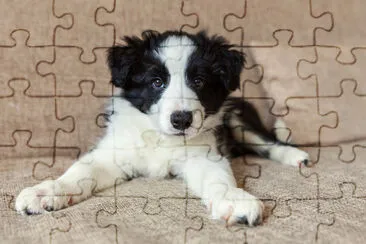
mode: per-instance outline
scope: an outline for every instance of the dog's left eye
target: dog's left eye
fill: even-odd
[[[155,88],[162,89],[160,88],[165,88],[165,84],[160,78],[156,78],[152,80],[152,86]]]
[[[195,89],[200,89],[204,86],[204,82],[203,78],[199,77],[198,77],[194,79],[193,78],[192,85]]]

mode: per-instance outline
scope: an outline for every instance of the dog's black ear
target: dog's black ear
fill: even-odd
[[[223,58],[220,60],[218,60],[219,64],[219,72],[221,80],[223,81],[225,86],[229,91],[233,91],[240,87],[240,75],[244,66],[245,61],[245,57],[244,53],[241,52],[230,48],[233,46],[225,45],[222,48],[220,55]]]
[[[198,33],[199,39],[207,49],[206,50],[210,53],[215,54],[213,66],[214,73],[220,75],[220,79],[224,82],[225,87],[230,91],[232,91],[238,88],[240,84],[240,75],[244,66],[245,60],[245,54],[237,50],[233,49],[233,45],[228,44],[228,42],[225,38],[221,36],[215,35],[210,38],[205,31],[203,31]]]
[[[128,78],[128,76],[132,66],[135,62],[137,57],[137,53],[135,52],[134,47],[128,46],[113,46],[108,49],[108,64],[111,74],[111,80],[112,84],[118,87],[124,88]]]
[[[110,69],[112,78],[111,81],[115,86],[123,88],[125,87],[128,80],[131,69],[140,62],[144,52],[152,47],[160,35],[160,33],[156,31],[152,30],[147,30],[141,33],[141,38],[134,36],[130,37],[126,35],[123,39],[125,45],[114,46],[108,49],[108,65]]]

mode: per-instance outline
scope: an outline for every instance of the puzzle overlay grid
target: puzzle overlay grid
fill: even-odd
[[[1,243],[86,243],[95,242],[118,243],[321,243],[362,243],[366,241],[366,131],[364,127],[366,120],[366,84],[364,72],[366,65],[366,32],[364,28],[366,3],[360,0],[343,1],[339,0],[264,1],[250,0],[152,0],[148,1],[106,0],[16,0],[10,1],[0,0],[0,147],[0,212],[1,216],[0,237]],[[276,119],[284,120],[285,126],[276,128],[287,139],[297,144],[310,154],[315,166],[311,168],[293,168],[251,156],[236,159],[231,163],[239,186],[259,198],[265,203],[265,223],[254,228],[237,225],[231,226],[210,219],[209,214],[198,198],[192,194],[180,180],[136,179],[102,192],[95,193],[92,198],[69,208],[48,214],[28,217],[18,215],[14,209],[15,198],[21,189],[59,176],[80,156],[89,150],[105,130],[108,114],[103,110],[112,96],[118,96],[119,91],[111,86],[106,61],[106,48],[121,42],[120,37],[127,35],[139,35],[145,29],[164,30],[182,30],[192,33],[207,29],[209,34],[221,34],[248,56],[241,78],[241,90],[234,94],[252,103],[259,111],[268,128],[272,128]],[[94,187],[93,179],[85,179],[74,192],[79,195],[83,187]],[[140,136],[147,140],[151,131]],[[163,140],[155,144],[165,148]],[[207,147],[207,157],[211,156]]]

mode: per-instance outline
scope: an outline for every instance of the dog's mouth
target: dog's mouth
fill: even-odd
[[[184,137],[188,139],[195,137],[198,133],[198,131],[195,131],[191,129],[186,129],[188,130],[176,131],[177,132],[170,134],[177,137]]]
[[[184,136],[188,136],[189,134],[188,132],[184,131],[176,131],[174,132],[163,132],[163,134],[170,136],[177,136],[175,137]]]

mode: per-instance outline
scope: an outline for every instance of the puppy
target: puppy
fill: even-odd
[[[238,98],[229,98],[229,93],[239,87],[241,73],[245,59],[242,53],[232,48],[223,37],[217,36],[209,37],[203,32],[194,35],[183,32],[171,31],[160,33],[146,30],[141,37],[125,37],[125,45],[111,47],[108,51],[108,63],[114,85],[122,90],[120,96],[112,98],[108,110],[111,111],[106,133],[94,149],[79,159],[57,180],[43,182],[35,186],[23,189],[16,200],[16,210],[24,214],[35,214],[61,209],[86,199],[96,192],[113,186],[118,182],[126,181],[138,176],[163,178],[172,175],[184,179],[190,190],[202,199],[203,203],[210,209],[214,219],[226,219],[228,224],[243,223],[252,226],[260,224],[262,220],[263,204],[257,198],[237,187],[229,162],[231,157],[252,153],[286,164],[298,166],[298,164],[309,165],[309,157],[307,153],[277,140],[274,134],[264,128],[254,107]]]

